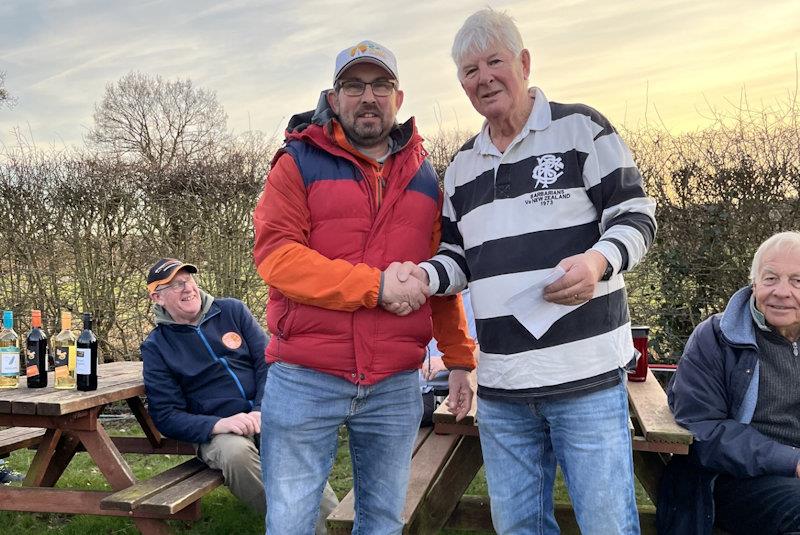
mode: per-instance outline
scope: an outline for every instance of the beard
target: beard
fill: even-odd
[[[364,147],[371,147],[383,142],[387,139],[394,123],[387,120],[376,106],[362,106],[350,117],[346,119],[340,117],[340,121],[347,136],[353,144]],[[367,113],[371,113],[375,115],[375,119],[368,121],[358,120],[362,115]]]

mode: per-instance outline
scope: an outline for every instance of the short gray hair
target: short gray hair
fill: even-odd
[[[479,53],[485,51],[492,43],[498,42],[504,46],[517,57],[524,48],[521,35],[512,17],[504,12],[494,10],[489,7],[476,12],[468,17],[455,36],[451,54],[456,66],[459,67],[464,58],[470,53]]]
[[[764,256],[769,252],[776,249],[780,249],[786,251],[790,251],[800,247],[800,232],[796,231],[788,231],[775,234],[770,237],[759,246],[753,258],[750,271],[750,283],[756,282],[758,276],[761,270]]]

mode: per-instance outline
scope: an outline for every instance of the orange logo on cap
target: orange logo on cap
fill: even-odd
[[[238,333],[234,332],[228,332],[222,336],[222,341],[225,346],[230,349],[237,349],[241,346],[242,342],[242,338]]]

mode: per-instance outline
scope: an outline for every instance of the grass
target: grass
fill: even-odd
[[[16,535],[39,535],[43,533],[65,535],[105,534],[114,535],[134,535],[139,534],[131,520],[120,517],[104,517],[84,515],[38,514],[0,511],[0,533],[12,533]],[[224,487],[219,487],[202,499],[203,517],[196,523],[169,521],[170,526],[175,534],[187,533],[202,535],[258,534],[264,532],[262,518],[245,507]],[[57,488],[80,488],[88,490],[111,490],[101,473],[86,453],[78,453],[57,484]],[[137,479],[146,479],[186,460],[186,456],[124,454]],[[352,488],[352,477],[346,431],[341,431],[337,459],[330,478],[331,485],[340,499]],[[24,473],[33,458],[33,450],[18,450],[5,460],[9,467]],[[136,423],[106,425],[112,435],[143,436]],[[467,494],[486,495],[487,491],[484,473],[482,468],[467,490]],[[554,492],[556,501],[568,502],[568,494],[559,474]],[[650,503],[643,490],[637,483],[637,500],[641,505]],[[441,535],[468,535],[467,532],[444,530]]]

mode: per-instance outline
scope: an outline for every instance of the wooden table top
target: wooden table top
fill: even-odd
[[[20,386],[15,389],[0,389],[0,414],[13,414],[61,416],[145,394],[141,362],[124,361],[98,365],[98,390],[84,392],[73,389],[55,389],[52,371],[49,375],[48,387],[39,389],[28,389],[26,378],[20,377]]]
[[[642,434],[641,438],[651,443],[676,444],[684,446],[682,449],[688,450],[688,445],[692,443],[692,436],[690,432],[676,423],[668,406],[666,393],[653,375],[652,371],[648,369],[648,379],[643,382],[634,382],[628,381],[627,387],[632,416],[638,421]],[[438,427],[449,432],[464,434],[476,434],[470,428],[479,428],[475,416],[477,405],[477,396],[475,396],[472,409],[464,419],[459,422],[455,422],[455,418],[447,409],[444,402],[434,411],[433,420]]]

